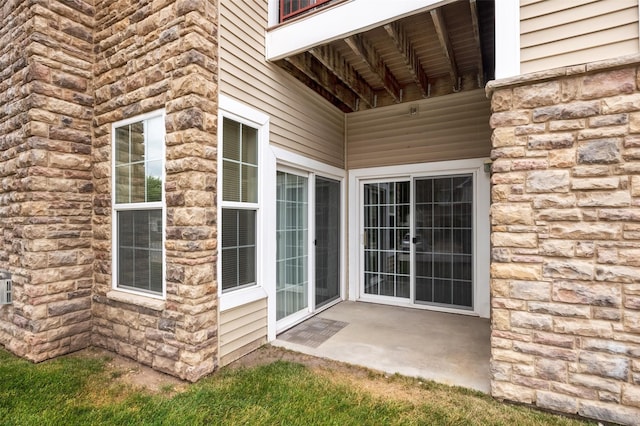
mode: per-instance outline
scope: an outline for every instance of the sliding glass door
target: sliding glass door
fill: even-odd
[[[404,298],[410,298],[410,260],[408,248],[410,233],[410,181],[399,181],[397,182],[381,182],[364,184],[364,290],[366,294]]]
[[[317,309],[339,299],[341,278],[341,182],[310,173],[282,168],[277,174],[277,218],[276,235],[277,241],[276,266],[276,317],[278,330],[287,328]]]
[[[276,317],[278,321],[308,308],[308,287],[309,282],[308,265],[309,260],[308,251],[308,178],[299,175],[278,171],[277,176],[277,227],[276,312]]]
[[[363,250],[361,254],[362,264],[362,292],[366,298],[433,305],[466,310],[473,309],[473,232],[473,174],[460,174],[448,176],[423,177],[362,183],[361,187],[363,204],[362,221]]]
[[[318,176],[315,179],[315,307],[317,308],[327,304],[339,298],[340,294],[340,266],[341,248],[340,239],[341,233],[340,182]]]
[[[472,231],[473,176],[469,174],[448,177],[423,178],[415,180],[415,229],[416,241],[414,254],[415,264],[415,303],[425,303],[447,305],[463,308],[472,308],[473,304]]]

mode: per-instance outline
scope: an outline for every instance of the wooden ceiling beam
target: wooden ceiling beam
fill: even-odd
[[[459,76],[453,50],[448,33],[446,24],[440,7],[430,11],[438,38],[449,67],[449,72],[453,85],[454,91],[460,90],[458,79]]]
[[[309,53],[325,67],[332,72],[347,86],[360,97],[363,102],[369,107],[375,107],[375,92],[371,87],[339,53],[330,45],[324,45],[310,49]]]
[[[343,112],[347,113],[349,112],[353,112],[353,110],[338,99],[329,91],[325,89],[301,71],[286,60],[283,59],[276,62],[282,69],[295,78],[300,81],[306,86],[313,90]]]
[[[478,61],[477,66],[478,70],[479,80],[480,87],[484,86],[485,80],[484,72],[483,67],[483,60],[481,44],[479,24],[477,4],[477,0],[469,0],[470,7],[473,32],[476,51],[477,49]]]
[[[386,25],[383,27],[395,44],[398,51],[402,57],[409,70],[423,97],[429,97],[429,85],[428,78],[411,42],[403,28],[397,21]]]
[[[358,110],[359,97],[332,72],[309,53],[305,52],[298,55],[286,58],[285,60],[312,81],[318,85],[325,91],[329,93],[352,111]]]
[[[397,80],[386,65],[383,59],[375,49],[373,45],[360,34],[357,34],[345,39],[346,44],[353,50],[370,69],[372,73],[376,74],[381,80],[385,89],[397,104],[401,101],[401,93],[400,86]]]

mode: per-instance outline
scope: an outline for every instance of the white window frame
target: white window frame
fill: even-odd
[[[268,177],[274,167],[270,167],[270,163],[267,152],[269,133],[269,117],[265,114],[247,106],[227,96],[221,94],[219,98],[218,129],[218,159],[217,202],[218,232],[219,238],[216,270],[220,311],[224,311],[268,297],[263,284],[266,280],[265,266],[269,251],[265,246],[266,240],[264,223],[266,215],[264,204],[266,196],[263,192],[266,182],[272,181]],[[223,138],[222,125],[224,117],[257,129],[258,172],[257,183],[257,194],[258,198],[256,203],[236,202],[223,201],[223,179],[222,175],[223,153]],[[256,281],[255,285],[222,291],[222,208],[243,209],[249,208],[256,211]],[[273,171],[274,177],[275,182],[275,171]]]
[[[379,303],[387,303],[399,306],[477,316],[488,318],[490,311],[489,283],[490,253],[490,222],[489,218],[490,200],[490,175],[484,171],[485,158],[458,160],[397,166],[387,166],[353,170],[349,171],[349,186],[350,190],[349,207],[349,300],[369,301]],[[471,172],[474,176],[474,277],[473,310],[464,310],[438,306],[407,303],[397,300],[397,298],[371,297],[362,293],[362,261],[361,251],[364,238],[362,231],[362,195],[360,190],[361,182],[379,180],[408,180],[412,182],[417,177],[435,177],[443,175],[451,175]]]
[[[162,144],[162,150],[161,154],[162,162],[162,182],[161,201],[157,202],[131,203],[124,203],[116,204],[116,128],[162,116],[164,124],[166,121],[166,113],[165,109],[161,109],[112,123],[111,130],[111,187],[112,245],[111,249],[112,255],[112,289],[116,292],[162,300],[166,300],[166,205],[164,185],[166,181],[166,130],[165,133],[165,143]],[[117,215],[119,211],[144,210],[157,210],[161,208],[162,220],[162,293],[158,294],[118,286],[118,268],[119,264],[118,251],[118,224]]]

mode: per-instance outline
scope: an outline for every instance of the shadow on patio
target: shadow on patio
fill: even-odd
[[[414,309],[359,302],[341,302],[278,336],[273,345],[308,354],[362,366],[392,374],[396,373],[474,389],[487,393],[490,389],[489,359],[490,355],[490,327],[488,319]]]

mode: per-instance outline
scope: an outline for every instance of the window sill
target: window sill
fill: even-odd
[[[256,286],[248,288],[242,289],[221,294],[220,299],[220,312],[236,308],[237,307],[248,304],[267,297],[267,294],[263,287]]]
[[[165,308],[165,302],[166,301],[131,293],[115,290],[107,292],[106,296],[108,299],[124,303],[140,306],[156,311],[163,311]]]

